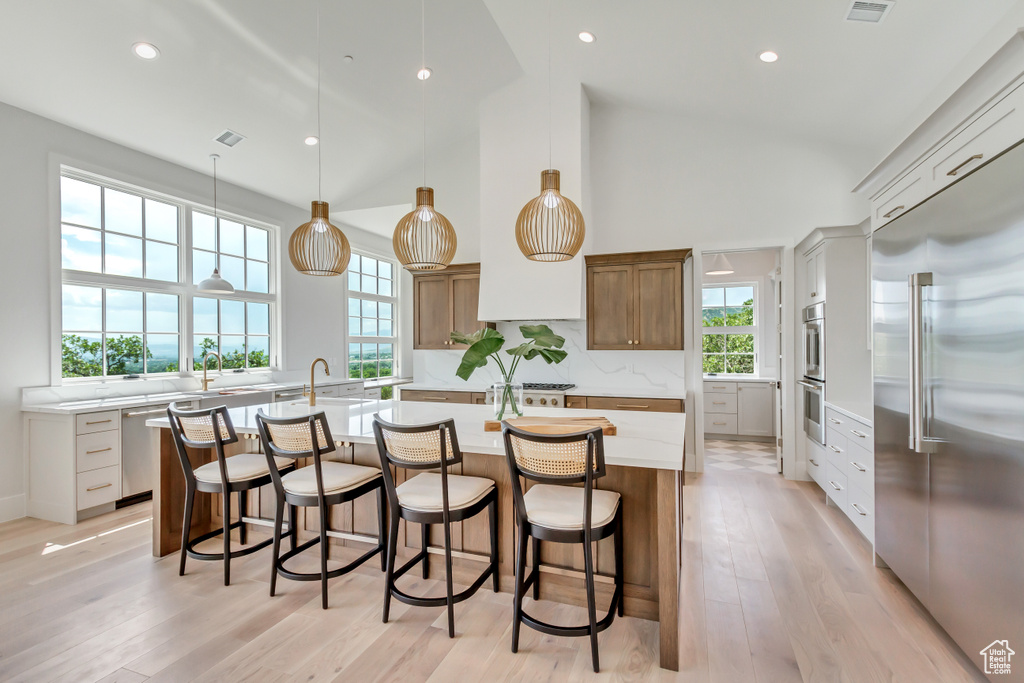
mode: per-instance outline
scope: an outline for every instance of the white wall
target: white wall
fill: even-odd
[[[0,289],[4,294],[0,308],[3,330],[0,336],[0,358],[4,359],[0,396],[0,520],[23,516],[26,469],[23,459],[20,401],[21,387],[47,385],[60,380],[51,376],[51,349],[58,331],[51,326],[51,305],[60,283],[58,168],[65,163],[191,201],[211,204],[212,178],[0,103],[0,233],[5,248],[0,249]],[[299,275],[287,262],[287,239],[293,229],[309,219],[308,208],[294,207],[221,181],[219,188],[219,205],[226,210],[283,227],[278,252],[284,258],[280,265],[283,320],[283,369],[298,371],[316,356],[338,359],[336,374],[345,374],[345,307],[343,278],[315,278]],[[354,248],[391,249],[386,240],[353,229],[345,230]],[[227,150],[218,166],[222,173],[230,173],[231,155]]]

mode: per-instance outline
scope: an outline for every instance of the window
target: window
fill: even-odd
[[[353,253],[348,270],[348,297],[349,377],[367,379],[391,376],[395,373],[394,350],[398,346],[396,318],[398,300],[396,279],[397,267],[393,262]],[[391,398],[391,387],[384,387],[382,391],[382,397]]]
[[[71,169],[62,169],[60,181],[62,286],[61,366],[63,378],[91,378],[189,372],[202,368],[202,358],[208,350],[221,353],[225,369],[269,368],[273,343],[272,314],[278,300],[272,289],[273,257],[271,228],[235,217],[221,217],[219,223],[202,207]],[[194,285],[208,276],[218,264],[223,277],[234,284],[237,293],[215,298],[197,293]]]
[[[755,317],[756,286],[751,284],[709,286],[703,287],[703,373],[754,374],[756,369],[756,357],[757,331]]]

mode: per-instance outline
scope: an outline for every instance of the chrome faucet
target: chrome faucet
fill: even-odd
[[[207,379],[207,361],[210,356],[212,356],[218,360],[218,370],[222,371],[222,358],[215,352],[210,351],[203,357],[203,369],[202,390],[207,391],[210,383],[215,380]]]
[[[307,393],[304,386],[303,396],[308,396],[309,400],[309,406],[314,407],[316,404],[316,398],[314,378],[314,373],[317,363],[322,363],[324,367],[326,376],[330,376],[329,366],[326,360],[322,358],[317,358],[311,363],[310,370],[310,379],[309,390]]]

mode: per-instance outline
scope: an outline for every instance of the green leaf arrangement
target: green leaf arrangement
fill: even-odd
[[[526,339],[523,343],[505,351],[512,357],[507,364],[503,362],[500,352],[505,343],[505,338],[499,331],[487,327],[469,335],[458,332],[452,332],[450,337],[453,342],[468,345],[456,374],[464,380],[468,380],[476,369],[487,365],[488,358],[492,358],[497,364],[506,383],[511,383],[518,365],[523,359],[531,360],[539,356],[549,364],[559,363],[567,357],[567,352],[561,348],[566,340],[555,333],[546,325],[520,325],[520,331]]]

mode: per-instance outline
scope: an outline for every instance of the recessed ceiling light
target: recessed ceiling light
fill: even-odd
[[[582,42],[587,43],[593,43],[596,39],[595,35],[588,31],[583,31],[579,33],[579,38]]]
[[[318,144],[319,140],[317,136],[307,136],[304,141],[306,145],[311,146]]]
[[[343,61],[347,63],[350,63],[354,61],[354,57],[351,55],[346,55],[343,57]]]
[[[420,80],[425,80],[429,79],[432,74],[432,70],[426,67],[422,67],[417,73],[417,78]]]
[[[760,61],[767,63],[772,63],[778,61],[778,54],[772,51],[764,51],[759,55]]]
[[[132,45],[132,50],[135,55],[146,60],[152,60],[158,58],[160,53],[157,47],[149,43],[143,42],[138,42]]]

